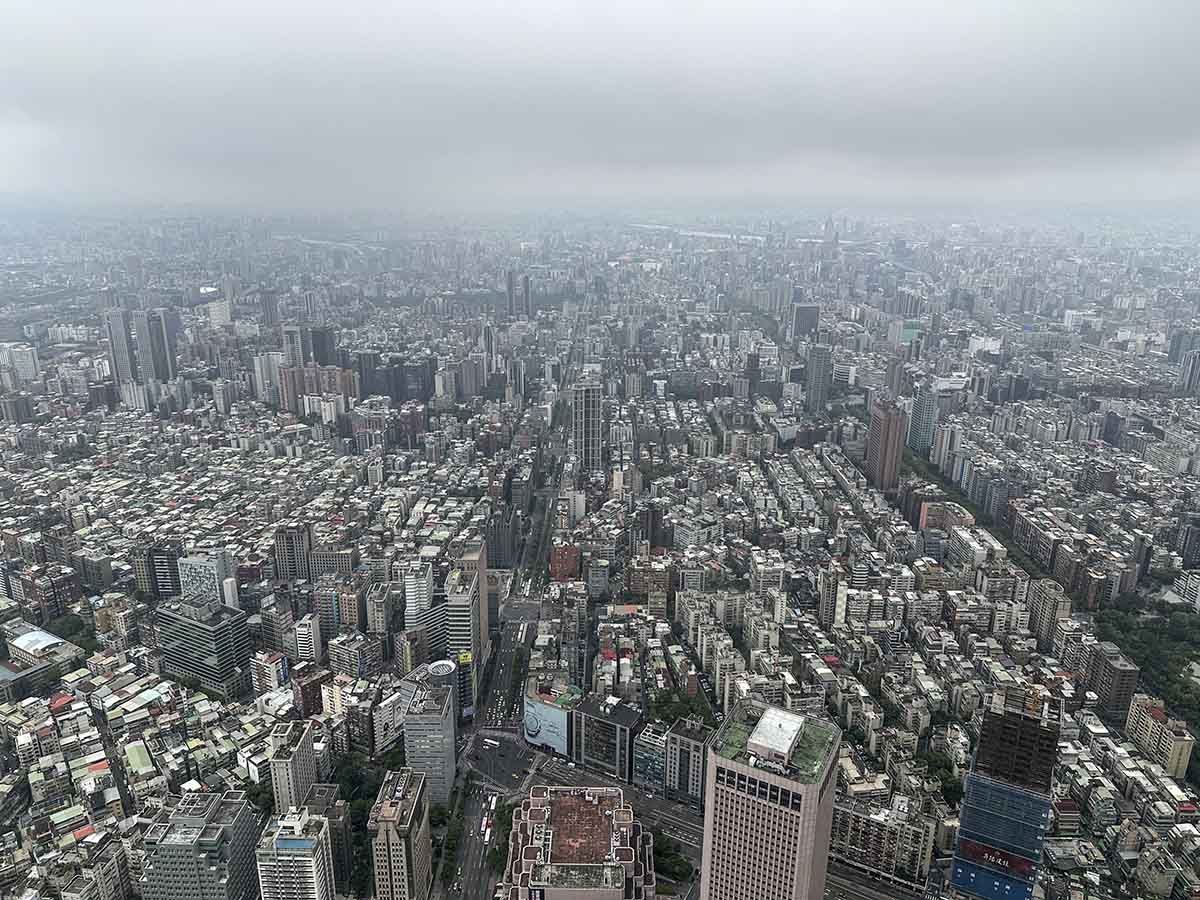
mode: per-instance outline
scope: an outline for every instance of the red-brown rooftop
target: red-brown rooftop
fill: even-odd
[[[550,863],[555,864],[586,863],[603,863],[610,853],[612,834],[612,814],[618,805],[617,795],[602,795],[590,799],[583,794],[556,793],[551,793],[550,827],[554,830]]]

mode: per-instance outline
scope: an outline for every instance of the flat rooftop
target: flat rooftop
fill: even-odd
[[[800,783],[811,784],[819,779],[828,761],[836,755],[840,741],[840,730],[830,722],[755,701],[744,701],[737,705],[718,731],[712,750],[723,758],[743,764],[777,772]]]
[[[602,863],[609,860],[612,843],[613,822],[612,813],[620,804],[620,796],[600,793],[591,797],[583,794],[552,792],[550,796],[550,823],[553,833],[550,856],[550,864]]]

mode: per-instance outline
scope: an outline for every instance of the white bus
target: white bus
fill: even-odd
[[[485,839],[485,845],[489,845],[491,836],[491,828],[488,828],[486,832]]]
[[[484,834],[487,830],[487,818],[488,817],[484,816],[481,822],[480,831],[480,835]]]
[[[485,747],[492,748],[499,748],[499,741],[488,738],[484,738],[483,743]]]

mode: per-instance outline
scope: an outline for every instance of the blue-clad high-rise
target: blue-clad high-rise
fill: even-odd
[[[1059,702],[1032,688],[995,692],[984,712],[979,744],[971,770],[965,780],[958,835],[951,872],[951,885],[961,892],[987,900],[1029,900],[1032,896],[1050,818],[1052,777],[1056,765],[1060,714]]]

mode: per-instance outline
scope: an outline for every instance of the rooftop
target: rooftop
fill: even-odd
[[[840,740],[840,730],[828,721],[796,713],[753,700],[747,700],[736,706],[716,734],[713,749],[720,757],[743,764],[776,772],[801,783],[815,783],[837,751]]]

